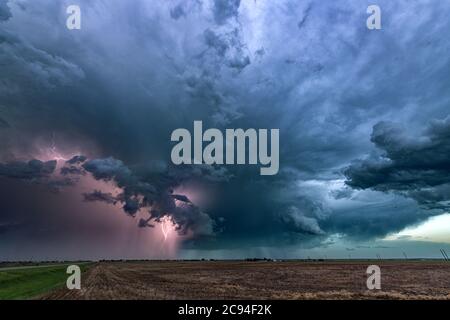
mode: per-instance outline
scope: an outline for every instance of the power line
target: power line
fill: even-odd
[[[448,255],[446,253],[444,249],[440,249],[440,251],[442,255],[443,256],[445,261],[449,261]]]

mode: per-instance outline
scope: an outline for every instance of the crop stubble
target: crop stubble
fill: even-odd
[[[83,275],[81,290],[58,289],[42,297],[46,299],[450,299],[450,264],[436,261],[402,261],[320,262],[302,262],[296,261],[274,262],[210,261],[151,261],[149,262],[101,262],[94,265]],[[366,285],[367,276],[366,269],[371,263],[380,265],[382,272],[382,290],[368,291]]]

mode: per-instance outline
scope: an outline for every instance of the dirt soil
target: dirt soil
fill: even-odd
[[[46,299],[450,299],[450,263],[434,261],[402,261],[328,262],[272,262],[190,261],[155,261],[153,262],[102,262],[94,264],[82,277],[82,289],[70,291],[66,289],[58,289],[42,297]],[[381,266],[381,290],[369,291],[366,286],[367,277],[366,270],[371,263]]]

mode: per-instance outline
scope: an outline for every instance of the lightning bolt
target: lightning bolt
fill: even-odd
[[[52,135],[50,151],[52,156],[55,160],[60,161],[60,160],[65,161],[69,159],[64,158],[57,150],[57,149],[55,141],[55,135],[53,131]]]
[[[160,222],[161,228],[161,230],[164,238],[164,242],[166,242],[171,232],[174,225],[174,224],[171,218],[167,216],[165,216],[165,217],[161,219],[161,224]]]
[[[161,224],[161,229],[164,237],[164,241],[166,241],[168,236],[169,231],[166,228],[166,220],[163,220]]]

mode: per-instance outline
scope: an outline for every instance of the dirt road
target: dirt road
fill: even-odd
[[[65,289],[56,290],[42,298],[47,299],[450,299],[450,263],[438,262],[376,262],[381,266],[382,278],[382,291],[368,291],[366,285],[367,276],[366,272],[367,266],[375,262],[225,262],[221,261],[189,262],[164,261],[166,262],[130,262],[98,263],[92,266],[82,277],[82,290],[69,291]]]

